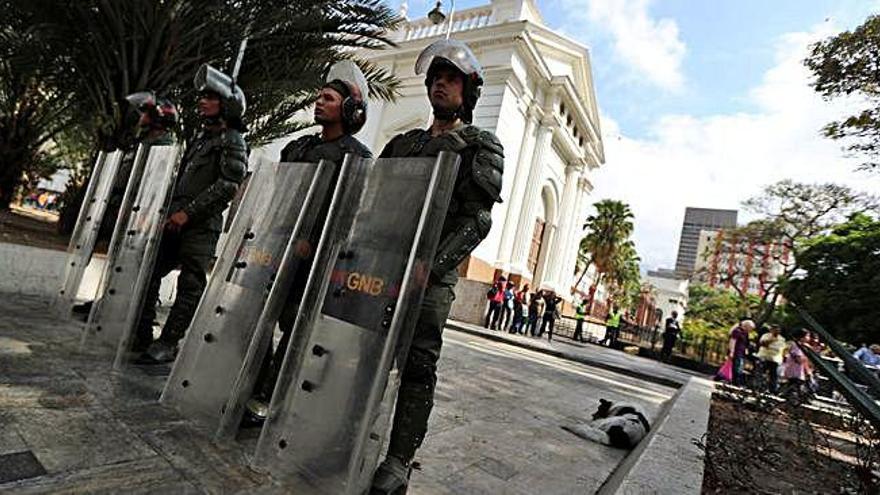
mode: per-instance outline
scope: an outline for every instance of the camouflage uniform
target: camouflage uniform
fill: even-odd
[[[162,278],[176,268],[181,268],[177,283],[177,295],[159,340],[173,346],[182,338],[191,321],[206,284],[206,278],[222,225],[222,214],[235,194],[246,173],[247,148],[240,131],[229,128],[218,131],[202,130],[190,144],[183,158],[168,214],[183,210],[188,216],[188,222],[177,232],[166,230],[163,234],[151,280],[146,293],[135,342],[136,348],[150,342],[156,312],[155,308]]]
[[[491,226],[491,208],[495,202],[500,202],[501,179],[503,168],[503,148],[494,134],[471,125],[462,125],[456,129],[433,138],[430,131],[418,129],[396,136],[384,148],[380,157],[435,157],[442,151],[457,152],[461,158],[452,199],[442,229],[441,238],[402,375],[388,453],[408,464],[421,444],[426,433],[436,382],[436,367],[442,343],[442,331],[454,298],[453,289],[458,280],[457,267],[487,235]]]

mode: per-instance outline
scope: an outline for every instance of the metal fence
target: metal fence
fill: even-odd
[[[729,343],[727,339],[707,336],[697,337],[682,335],[677,340],[673,349],[671,360],[678,365],[687,366],[688,362],[706,367],[716,367],[721,365],[727,357]],[[618,338],[619,343],[623,345],[632,345],[640,347],[640,354],[646,357],[659,358],[663,343],[663,331],[659,328],[639,327],[622,320]],[[604,323],[593,319],[587,319],[584,323],[584,339],[595,343],[604,338],[605,330]],[[577,320],[571,317],[564,316],[556,322],[553,335],[573,339]]]

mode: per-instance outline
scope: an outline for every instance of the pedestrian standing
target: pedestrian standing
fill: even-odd
[[[500,322],[498,329],[501,330],[509,329],[512,324],[513,302],[515,294],[515,287],[512,281],[508,281],[504,289],[502,303]]]
[[[664,332],[663,336],[664,340],[661,352],[661,360],[665,362],[670,358],[676,342],[681,332],[680,324],[677,319],[678,315],[676,311],[672,311],[671,316],[666,319]]]
[[[528,288],[528,283],[523,288],[515,292],[513,300],[513,317],[511,325],[509,329],[510,333],[521,333],[524,321],[523,309],[525,305]]]
[[[497,321],[500,312],[503,295],[504,284],[507,280],[501,275],[487,292],[487,299],[489,303],[489,307],[485,318],[484,325],[485,328],[493,327]]]
[[[530,335],[533,337],[537,335],[537,323],[539,316],[543,313],[544,307],[543,293],[539,291],[531,294],[528,310],[528,320],[527,329]]]
[[[741,322],[732,329],[729,336],[729,356],[732,360],[733,364],[733,384],[741,386],[744,384],[744,365],[748,347],[749,337],[749,333],[755,329],[755,325],[752,320],[746,319]]]
[[[576,306],[575,310],[576,324],[575,331],[573,339],[580,342],[584,342],[583,333],[583,326],[585,317],[587,313],[585,301],[581,300]]]
[[[537,336],[542,336],[546,329],[548,333],[548,342],[553,340],[552,339],[555,321],[559,317],[558,306],[562,299],[556,296],[555,291],[549,290],[545,292],[544,298],[545,302],[542,325]]]
[[[797,329],[792,334],[793,341],[790,344],[787,351],[783,367],[783,376],[786,380],[786,384],[781,389],[780,395],[786,397],[794,395],[796,399],[800,401],[808,392],[806,386],[811,376],[810,368],[808,364],[808,359],[802,350],[802,346],[809,345],[809,337],[807,332],[802,329]]]
[[[768,388],[770,392],[774,394],[778,392],[778,366],[782,363],[786,342],[784,338],[780,333],[780,327],[777,325],[771,325],[768,332],[763,335],[759,338],[757,356],[761,360],[762,370],[768,374]]]

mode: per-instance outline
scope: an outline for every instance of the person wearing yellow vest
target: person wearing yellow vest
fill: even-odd
[[[585,317],[587,313],[586,305],[584,301],[580,301],[577,305],[575,309],[576,315],[576,326],[574,334],[573,339],[580,342],[584,342],[583,333],[583,326]]]
[[[614,347],[617,342],[621,318],[621,314],[619,310],[616,306],[612,305],[611,310],[610,310],[606,319],[606,332],[601,344],[605,344],[607,342],[609,347]]]

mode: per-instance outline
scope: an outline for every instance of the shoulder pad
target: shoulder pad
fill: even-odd
[[[502,177],[504,165],[503,147],[495,135],[488,131],[481,130],[473,126],[468,126],[467,132],[461,136],[477,149],[473,157],[473,162],[471,168],[474,182],[490,195],[495,202],[501,202]]]
[[[219,140],[221,148],[220,172],[223,177],[238,184],[243,180],[247,170],[247,146],[240,132],[233,129],[228,129],[221,133]]]
[[[489,131],[481,129],[472,125],[468,125],[461,128],[458,132],[461,137],[471,145],[478,145],[481,147],[487,148],[489,151],[503,156],[503,147],[495,134]]]

